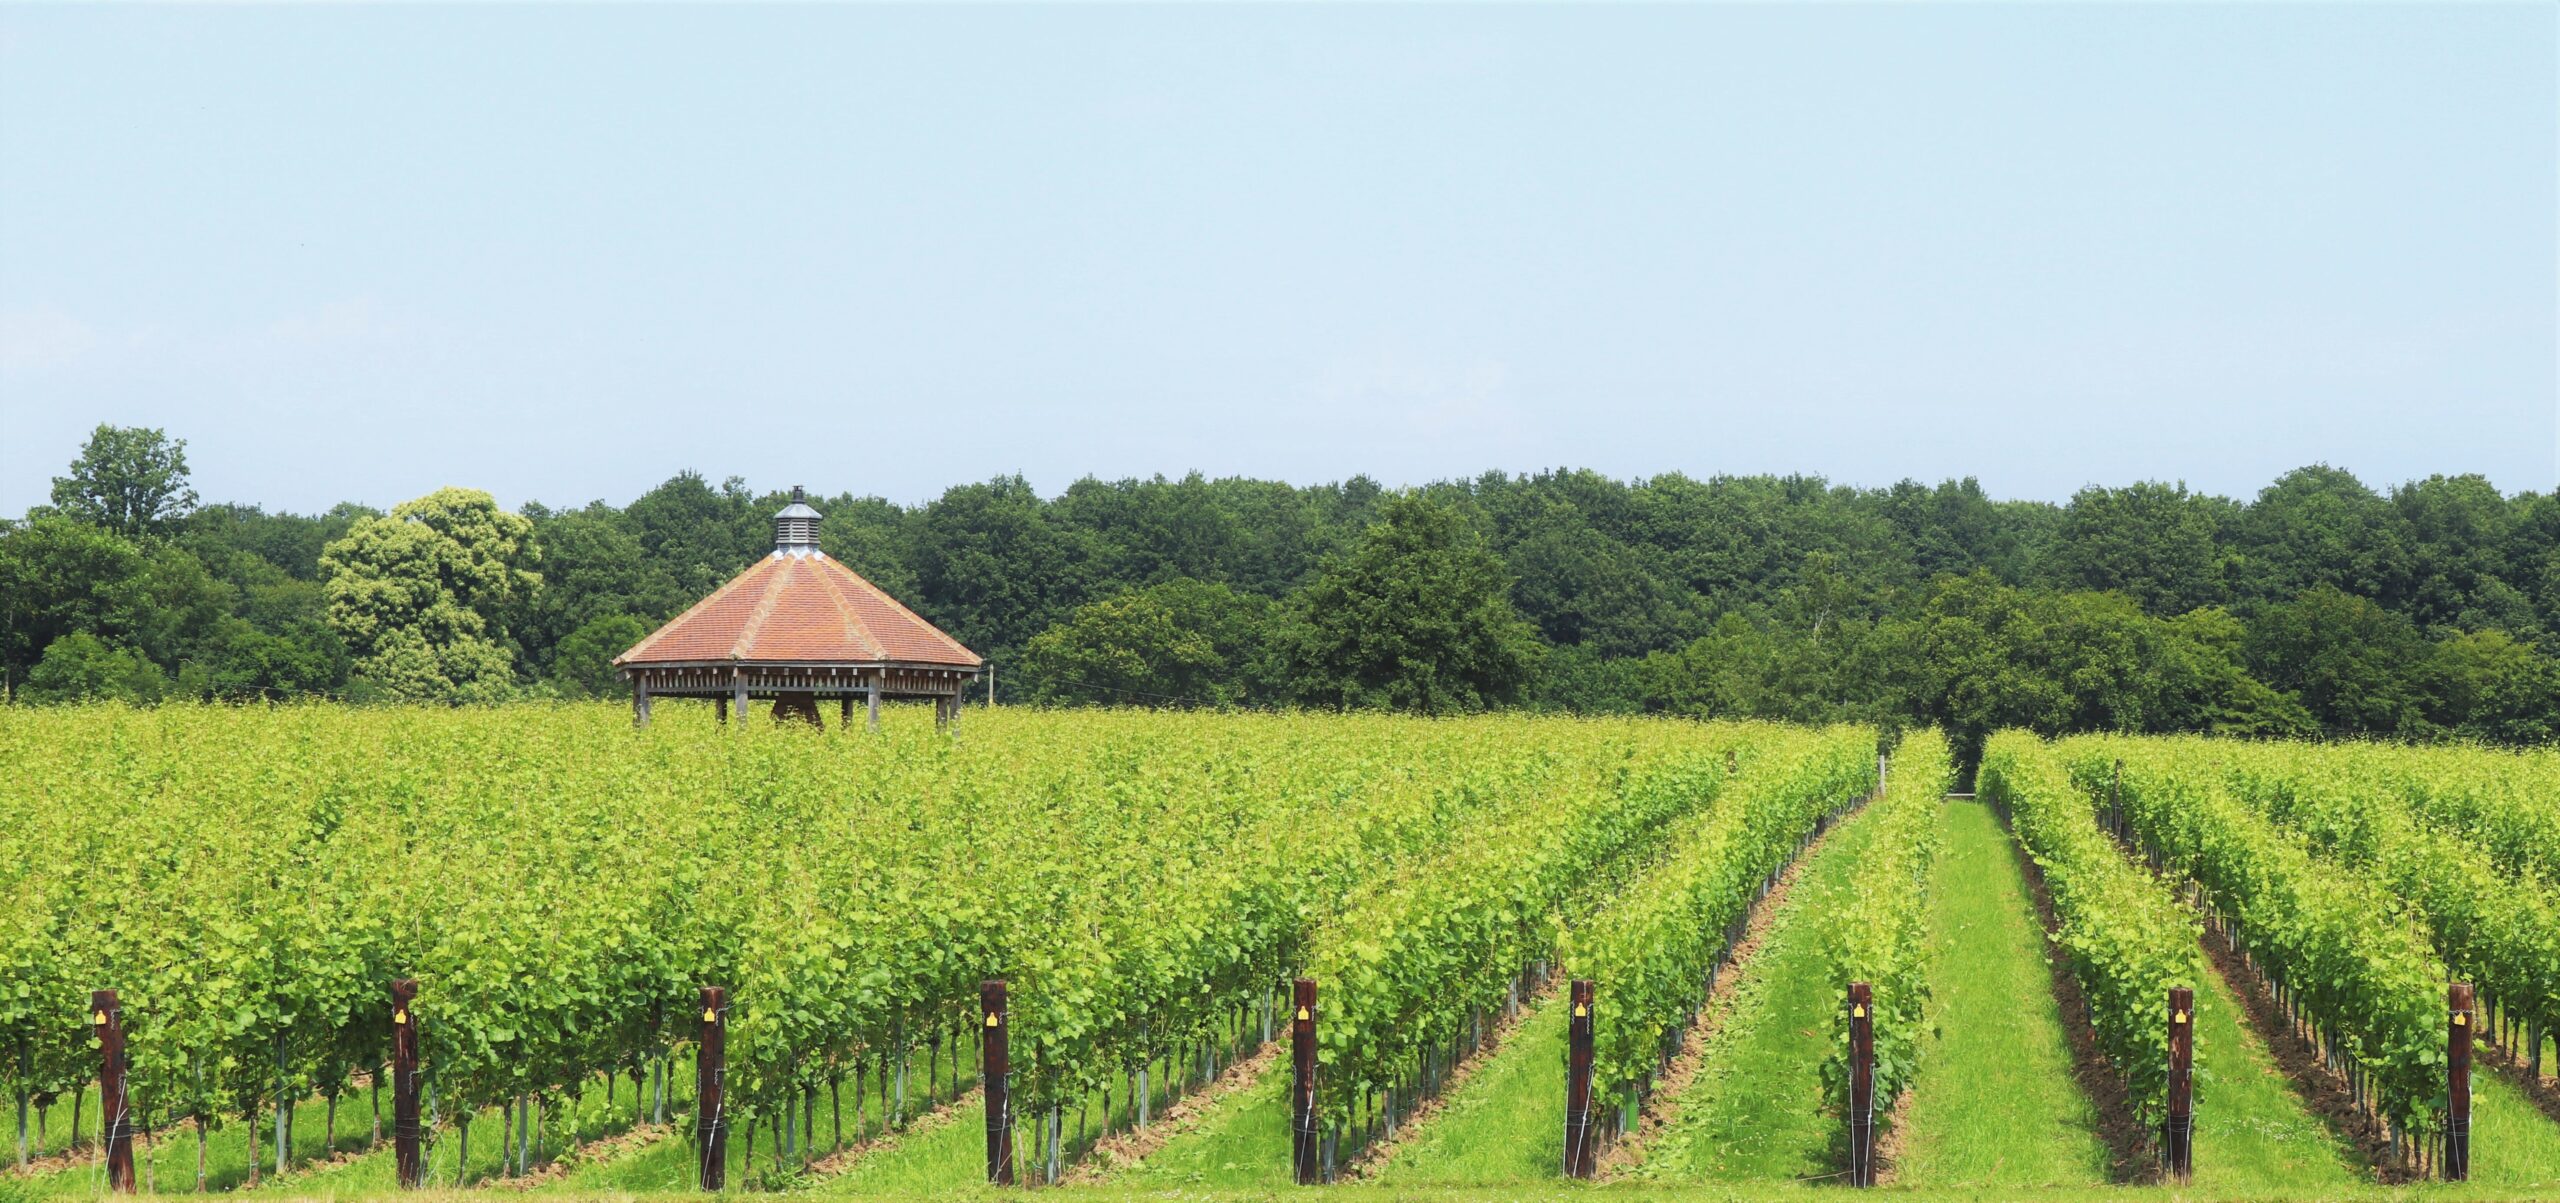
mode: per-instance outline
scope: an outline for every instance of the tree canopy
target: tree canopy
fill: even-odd
[[[2377,489],[2335,467],[2311,464],[2237,501],[2158,481],[2092,487],[2061,504],[1993,499],[1972,479],[1852,489],[1809,476],[1609,477],[1583,470],[1484,475],[1397,490],[1364,477],[1317,485],[1199,476],[1079,481],[1047,497],[1016,476],[958,485],[919,505],[845,493],[815,496],[826,551],[993,661],[1006,698],[1065,704],[1390,706],[1435,713],[1494,706],[1989,726],[2546,741],[2560,732],[2560,494],[2503,494],[2479,476],[2443,475]],[[625,504],[503,509],[485,494],[448,489],[382,513],[351,502],[311,516],[193,498],[180,442],[157,431],[105,427],[79,448],[59,500],[0,528],[0,687],[19,697],[502,697],[618,694],[609,658],[767,552],[783,492],[683,471]],[[32,679],[53,645],[73,635],[44,683]]]

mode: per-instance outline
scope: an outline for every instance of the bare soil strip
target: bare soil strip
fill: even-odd
[[[2241,958],[2226,933],[2214,931],[2210,923],[2201,943],[2213,967],[2243,1002],[2249,1022],[2309,1109],[2362,1156],[2380,1183],[2416,1182],[2417,1176],[2392,1165],[2387,1132],[2355,1104],[2345,1079],[2324,1065],[2319,1048],[2296,1034],[2278,1010],[2271,984]]]
[[[1898,1179],[1899,1158],[1903,1148],[1907,1121],[1917,1092],[1906,1087],[1896,1098],[1885,1123],[1881,1125],[1876,1137],[1875,1181],[1878,1186],[1892,1186]]]
[[[1742,936],[1716,977],[1715,987],[1702,1002],[1668,1069],[1656,1078],[1654,1088],[1639,1109],[1637,1126],[1603,1151],[1597,1170],[1598,1180],[1607,1181],[1621,1177],[1642,1162],[1647,1142],[1678,1118],[1680,1101],[1706,1063],[1706,1048],[1728,1020],[1732,996],[1766,937],[1769,927],[1790,896],[1805,869],[1839,829],[1863,811],[1870,797],[1829,825],[1781,873],[1775,886],[1751,908]]]
[[[2098,1049],[2089,1003],[2058,944],[2059,922],[2039,868],[2010,830],[2008,843],[2020,867],[2045,938],[2045,959],[2073,1060],[2075,1079],[2096,1110],[2098,1134],[2110,1152],[2110,1176],[2119,1183],[2150,1184],[2160,1180],[2159,1159],[2147,1126],[2138,1121],[2121,1077]]]
[[[1144,1129],[1132,1128],[1099,1139],[1060,1179],[1063,1185],[1090,1185],[1105,1182],[1122,1169],[1136,1165],[1197,1124],[1221,1100],[1255,1085],[1277,1062],[1287,1046],[1280,1039],[1263,1043],[1255,1052],[1226,1066],[1209,1084],[1181,1095]]]
[[[1552,971],[1545,980],[1538,983],[1508,1018],[1499,1018],[1488,1030],[1483,1044],[1451,1067],[1438,1092],[1413,1106],[1398,1127],[1367,1145],[1338,1172],[1341,1180],[1356,1181],[1367,1177],[1380,1168],[1427,1125],[1537,1008],[1555,996],[1559,979]]]

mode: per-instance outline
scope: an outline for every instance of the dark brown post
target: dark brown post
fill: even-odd
[[[2178,1184],[2190,1182],[2192,1174],[2193,1095],[2192,1086],[2193,1033],[2193,991],[2185,987],[2173,987],[2168,990],[2169,1007],[2167,1104],[2163,1146],[2167,1172]]]
[[[2469,1177],[2471,1112],[2471,1078],[2474,1019],[2474,989],[2470,983],[2451,983],[2448,989],[2449,1010],[2448,1069],[2449,1101],[2442,1177],[2448,1181],[2463,1181]]]
[[[2114,834],[2120,838],[2126,838],[2128,834],[2121,797],[2121,783],[2122,759],[2114,760],[2111,772],[2109,803],[2109,824]]]
[[[1311,978],[1297,978],[1293,986],[1292,1043],[1293,1069],[1292,1100],[1292,1153],[1295,1183],[1303,1185],[1320,1184],[1321,1175],[1317,1104],[1316,984]]]
[[[1589,979],[1573,979],[1570,988],[1569,1040],[1566,1093],[1564,1175],[1571,1178],[1589,1179],[1596,1174],[1596,1143],[1591,1108],[1593,1057],[1593,1020],[1594,984]]]
[[[394,1101],[395,1164],[396,1181],[401,1188],[414,1189],[423,1184],[421,1141],[417,1024],[412,1010],[418,983],[406,978],[391,982],[392,1012],[392,1074]]]
[[[121,1012],[116,990],[99,990],[92,993],[93,1023],[101,1057],[99,1081],[102,1141],[105,1147],[109,1189],[119,1193],[134,1193],[136,1188],[132,1151],[132,1122],[126,1079],[126,1041],[121,1025]]]
[[[1006,983],[1000,980],[982,981],[981,998],[983,1012],[982,1071],[985,1111],[986,1180],[993,1185],[1013,1186],[1016,1178],[1012,1129]]]
[[[1874,1153],[1872,995],[1870,982],[1853,982],[1848,986],[1849,1014],[1849,1094],[1847,1107],[1851,1185],[1861,1187],[1875,1186]]]
[[[697,1054],[697,1088],[695,1121],[698,1156],[698,1180],[703,1191],[719,1191],[725,1187],[726,1140],[728,1128],[724,1108],[725,1064],[725,1014],[727,1007],[724,987],[704,987],[701,991],[701,1026]]]

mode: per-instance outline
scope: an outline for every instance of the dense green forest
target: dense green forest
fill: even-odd
[[[813,483],[824,548],[993,660],[1005,702],[1390,707],[1439,713],[1502,707],[1943,723],[1968,744],[1993,727],[2548,741],[2560,723],[2560,494],[2505,495],[2480,476],[2436,476],[2377,491],[2342,470],[2293,470],[2243,502],[2152,481],[2084,488],[2066,504],[1993,500],[1972,479],[1860,489],[1803,476],[1609,478],[1587,471],[1485,476],[1393,491],[1364,477],[1311,487],[1248,479],[1083,480],[1047,498],[1016,476],[957,486],[914,508]],[[788,486],[680,474],[627,503],[501,510],[484,492],[449,488],[383,512],[348,503],[316,516],[266,512],[254,504],[197,504],[180,441],[154,430],[100,426],[40,507],[0,526],[0,672],[14,701],[335,698],[476,700],[617,694],[610,658],[765,552]]]

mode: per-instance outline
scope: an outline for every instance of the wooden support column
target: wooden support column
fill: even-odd
[[[853,698],[850,694],[839,696],[840,708],[839,721],[840,727],[849,727],[851,722]]]
[[[1011,1106],[1006,984],[1000,980],[986,980],[981,985],[983,1020],[981,1081],[983,1089],[985,1124],[986,1181],[992,1185],[1009,1186],[1015,1183],[1014,1147],[1012,1138],[1013,1114]]]
[[[1292,1154],[1294,1181],[1302,1186],[1321,1183],[1317,1096],[1317,1037],[1314,1011],[1317,993],[1315,980],[1298,977],[1293,985],[1292,1048]]]
[[[882,697],[880,672],[875,671],[869,681],[867,695],[868,716],[867,729],[876,733],[881,727],[881,709]]]
[[[92,992],[93,1023],[101,1057],[98,1082],[101,1114],[101,1131],[109,1189],[117,1193],[135,1194],[135,1175],[132,1151],[132,1116],[127,1082],[126,1041],[121,1024],[121,1011],[116,990],[109,989]]]
[[[634,724],[636,728],[647,728],[651,714],[651,696],[645,675],[634,676]]]
[[[2471,1162],[2472,1074],[2473,1036],[2475,1024],[2474,987],[2469,983],[2451,983],[2448,988],[2449,1023],[2448,1034],[2448,1102],[2442,1178],[2447,1181],[2468,1180]]]
[[[395,1179],[400,1188],[415,1189],[422,1185],[420,1105],[418,1081],[418,1041],[412,1008],[418,987],[414,979],[396,979],[391,983],[392,1011],[392,1077],[394,1100]]]
[[[2193,1043],[2193,990],[2176,986],[2168,991],[2169,1019],[2168,1037],[2169,1057],[2167,1111],[2164,1121],[2163,1148],[2166,1172],[2176,1183],[2188,1183],[2192,1176],[2193,1094],[2192,1071]]]
[[[1875,1141],[1873,1081],[1872,984],[1855,981],[1848,986],[1849,1012],[1849,1073],[1847,1109],[1850,1185],[1858,1187],[1875,1186]]]
[[[748,688],[742,676],[735,679],[733,694],[733,711],[742,724],[747,719],[749,710],[749,699]]]
[[[1591,1114],[1594,983],[1589,979],[1575,979],[1571,982],[1564,1143],[1564,1176],[1586,1180],[1596,1175],[1596,1126]]]
[[[717,1192],[725,1186],[726,1148],[728,1125],[724,1107],[725,1067],[725,988],[705,986],[701,991],[701,1021],[697,1052],[697,1088],[695,1117],[698,1177],[701,1190]]]
[[[949,710],[950,714],[949,723],[951,735],[955,738],[959,735],[965,704],[961,694],[955,693],[950,698]]]

